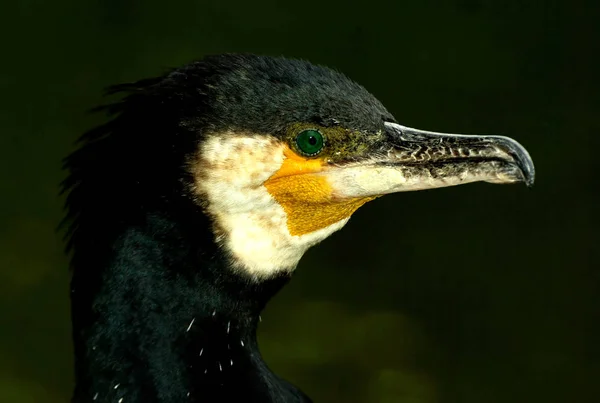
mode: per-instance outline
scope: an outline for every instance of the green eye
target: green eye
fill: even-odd
[[[296,145],[299,151],[306,156],[314,156],[318,154],[322,151],[325,142],[322,134],[318,130],[312,129],[302,130],[297,136],[296,139]]]

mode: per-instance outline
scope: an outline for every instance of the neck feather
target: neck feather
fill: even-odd
[[[72,303],[76,364],[76,387],[73,402],[120,402],[124,403],[181,402],[307,402],[307,398],[295,388],[272,373],[261,358],[256,339],[256,330],[260,313],[267,302],[290,278],[284,275],[259,282],[248,279],[230,269],[223,254],[208,234],[198,228],[209,228],[203,217],[183,222],[172,216],[147,214],[135,225],[127,226],[109,242],[91,244],[75,254],[72,288]]]

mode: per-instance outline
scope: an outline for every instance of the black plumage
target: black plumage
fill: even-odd
[[[76,388],[72,402],[184,402],[305,402],[310,400],[296,388],[274,375],[262,360],[256,342],[257,319],[266,302],[290,279],[288,273],[260,282],[253,282],[231,270],[223,250],[215,243],[210,220],[189,190],[191,179],[185,161],[196,152],[205,132],[230,130],[283,135],[284,128],[292,122],[308,122],[325,126],[336,125],[374,132],[383,129],[383,122],[394,119],[369,92],[337,72],[301,61],[246,55],[212,56],[172,71],[161,77],[113,87],[110,92],[126,94],[122,100],[102,108],[114,116],[111,121],[83,135],[80,148],[64,161],[69,174],[62,187],[67,194],[68,243],[72,251],[72,312],[76,362]]]

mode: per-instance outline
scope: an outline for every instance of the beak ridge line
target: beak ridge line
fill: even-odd
[[[449,134],[422,130],[411,128],[398,124],[390,122],[383,123],[390,134],[402,141],[408,142],[438,141],[443,144],[444,140],[453,141],[467,141],[490,144],[500,148],[510,156],[521,171],[523,176],[523,180],[528,187],[532,187],[535,179],[535,168],[532,160],[528,152],[522,145],[512,138],[504,136],[484,135]]]

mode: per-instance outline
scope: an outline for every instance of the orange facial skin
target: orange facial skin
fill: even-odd
[[[286,213],[288,230],[292,236],[300,236],[324,228],[349,217],[361,206],[376,197],[370,197],[346,199],[337,199],[333,197],[333,188],[327,178],[328,162],[322,158],[306,158],[298,155],[286,146],[284,150],[285,159],[279,170],[270,177],[264,184],[267,190],[282,207]]]

